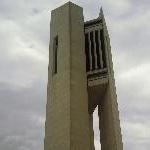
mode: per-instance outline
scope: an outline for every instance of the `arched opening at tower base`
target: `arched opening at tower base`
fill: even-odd
[[[98,105],[93,113],[93,123],[94,137],[94,142],[95,150],[101,150],[100,136],[99,123],[98,110]]]

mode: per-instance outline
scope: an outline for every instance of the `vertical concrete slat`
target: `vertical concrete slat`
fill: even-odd
[[[90,71],[92,71],[92,57],[91,46],[90,33],[91,32],[88,32],[88,36],[89,48],[89,54],[90,66]]]

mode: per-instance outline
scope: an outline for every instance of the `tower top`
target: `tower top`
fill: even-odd
[[[100,8],[99,17],[102,17],[103,16],[103,12],[102,5]]]
[[[52,9],[52,13],[54,11],[60,10],[58,9],[63,8],[66,6],[71,7],[69,6],[74,6],[75,8],[75,6],[80,8],[83,9],[83,8],[76,4],[70,1],[68,1],[62,5],[58,7],[53,10]]]

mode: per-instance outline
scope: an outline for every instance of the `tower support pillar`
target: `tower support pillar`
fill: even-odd
[[[121,150],[123,149],[122,144],[122,140],[120,128],[119,113],[116,106],[117,102],[115,98],[115,96],[112,90],[112,86],[111,88],[109,84],[106,89],[106,91],[102,100],[99,106],[98,106],[99,124],[100,132],[100,136],[101,150]]]

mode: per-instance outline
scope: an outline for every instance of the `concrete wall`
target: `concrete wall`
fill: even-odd
[[[108,72],[108,84],[101,104],[99,107],[100,129],[101,133],[100,137],[101,143],[101,149],[104,150],[123,150],[123,147],[122,138],[120,125],[119,114],[117,99],[117,98],[114,75],[112,57],[111,50],[110,41],[106,25],[105,20],[103,15],[102,17],[104,34],[104,37],[106,49],[107,66]]]
[[[63,6],[56,9],[52,11],[51,22],[50,52],[50,58],[48,90],[48,95],[46,113],[45,146],[44,150],[82,150],[84,149],[89,150],[89,123],[88,108],[87,87],[85,62],[84,45],[84,27],[83,12],[82,8],[73,4],[69,2]],[[58,35],[58,73],[52,76],[53,50],[53,38]]]

